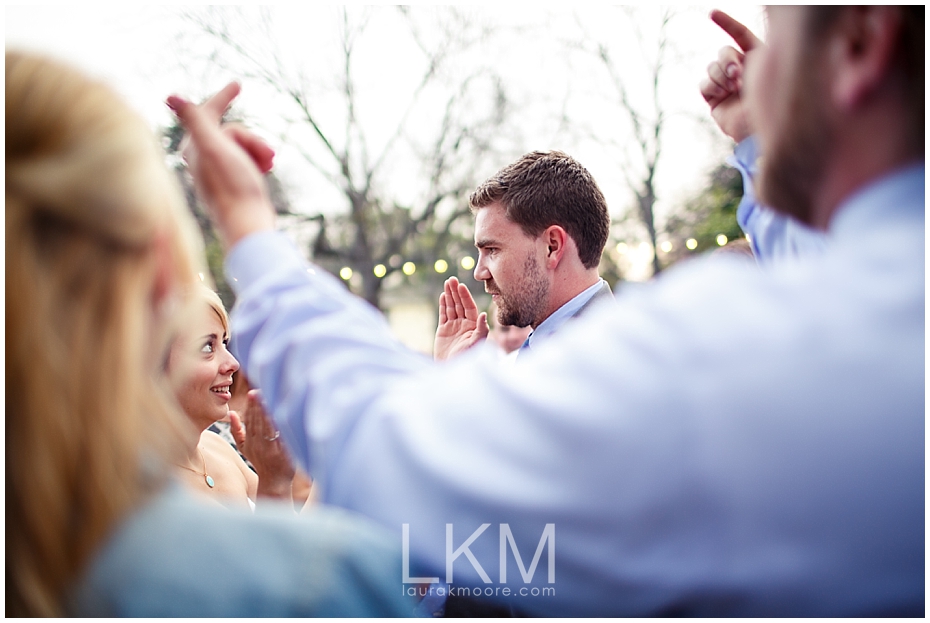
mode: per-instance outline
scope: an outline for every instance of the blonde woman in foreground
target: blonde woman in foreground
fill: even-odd
[[[399,543],[350,514],[323,508],[298,517],[285,504],[259,513],[229,511],[200,501],[173,482],[174,464],[180,463],[184,420],[163,369],[172,340],[203,311],[192,291],[203,260],[191,220],[154,137],[144,124],[111,90],[58,63],[27,54],[6,52],[6,616],[397,616],[411,612],[401,596]]]

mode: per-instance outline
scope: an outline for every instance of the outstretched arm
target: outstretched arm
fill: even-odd
[[[487,338],[489,331],[486,312],[478,313],[477,306],[466,285],[458,282],[457,277],[450,277],[445,283],[439,302],[439,320],[434,345],[434,360],[444,360],[468,349]]]

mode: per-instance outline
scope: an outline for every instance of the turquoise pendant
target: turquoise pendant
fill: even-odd
[[[214,488],[215,484],[213,479],[210,475],[205,475],[205,479],[206,483],[210,488]]]

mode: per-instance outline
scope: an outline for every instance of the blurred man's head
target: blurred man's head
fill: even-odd
[[[591,285],[576,277],[596,272],[609,231],[609,215],[604,197],[590,173],[576,161],[561,151],[529,153],[503,169],[479,187],[470,198],[471,209],[476,214],[475,241],[480,256],[475,271],[475,279],[483,281],[498,307],[498,320],[504,325],[536,326],[561,304],[564,292],[573,292],[569,299]]]
[[[768,8],[768,38],[766,44],[748,54],[746,80],[747,105],[763,149],[758,192],[765,202],[814,226],[825,228],[838,203],[861,184],[910,160],[924,157],[924,7],[777,6]]]

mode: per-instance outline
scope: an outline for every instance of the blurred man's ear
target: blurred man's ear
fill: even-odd
[[[889,74],[894,58],[897,40],[901,29],[902,14],[896,6],[856,6],[846,8],[831,37],[828,49],[828,59],[833,77],[831,91],[834,105],[844,112],[852,112],[867,102],[874,93],[882,87]]]

